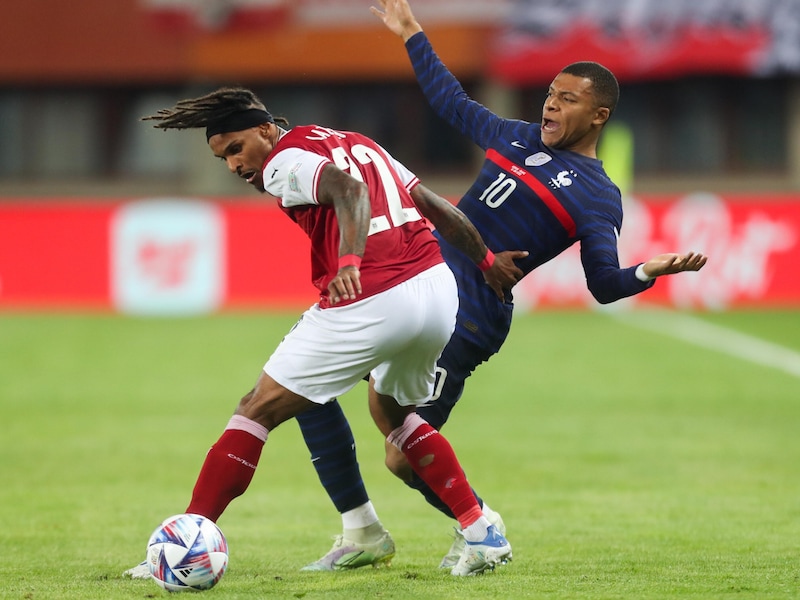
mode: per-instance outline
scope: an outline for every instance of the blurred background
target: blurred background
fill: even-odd
[[[315,298],[307,278],[307,246],[288,222],[212,158],[201,131],[160,133],[139,118],[227,83],[250,86],[262,97],[269,110],[295,124],[317,123],[338,129],[357,130],[376,139],[436,191],[455,201],[468,186],[482,159],[480,151],[432,114],[417,86],[401,42],[369,12],[370,0],[36,0],[5,3],[0,31],[0,307],[94,307],[142,313],[204,312],[240,306],[306,305]],[[605,167],[623,191],[627,205],[621,248],[623,263],[644,260],[654,252],[699,250],[712,257],[706,270],[655,287],[645,300],[685,307],[800,306],[800,284],[794,274],[800,254],[800,0],[418,0],[411,5],[440,56],[473,97],[503,116],[539,121],[546,88],[561,67],[578,60],[595,60],[615,71],[621,83],[621,102],[600,145]],[[520,305],[591,305],[575,250],[517,286]],[[277,264],[262,259],[277,246],[285,250]],[[270,283],[277,271],[285,279],[280,287]]]

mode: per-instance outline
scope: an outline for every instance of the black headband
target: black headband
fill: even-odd
[[[274,119],[268,111],[258,108],[251,108],[234,113],[213,122],[208,125],[206,129],[206,135],[207,141],[214,135],[221,133],[225,133],[245,130],[262,124],[266,122],[274,123]]]

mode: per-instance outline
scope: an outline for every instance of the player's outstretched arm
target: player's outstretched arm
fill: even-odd
[[[415,18],[411,10],[407,0],[377,0],[383,10],[381,10],[371,5],[370,11],[384,22],[387,28],[402,38],[404,42],[417,33],[422,31],[422,28]]]
[[[707,263],[707,257],[700,253],[690,252],[685,254],[669,253],[661,254],[654,257],[649,260],[642,265],[642,269],[645,275],[652,278],[664,275],[668,275],[688,271],[698,271]]]

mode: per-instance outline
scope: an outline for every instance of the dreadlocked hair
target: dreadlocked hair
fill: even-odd
[[[226,118],[233,114],[255,108],[267,111],[265,106],[251,90],[239,87],[223,87],[201,97],[181,100],[177,102],[173,108],[158,110],[156,114],[142,117],[142,121],[158,121],[153,127],[163,129],[179,129],[202,128]],[[289,123],[284,117],[274,117],[274,121],[289,128]]]

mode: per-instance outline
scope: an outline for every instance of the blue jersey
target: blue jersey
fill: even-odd
[[[496,252],[507,250],[527,250],[530,256],[516,262],[526,275],[578,241],[588,288],[599,303],[607,303],[636,294],[652,286],[653,282],[641,282],[635,275],[636,265],[623,269],[619,265],[617,241],[622,225],[622,207],[620,191],[603,170],[601,161],[572,152],[549,148],[542,143],[540,125],[519,120],[501,118],[470,98],[434,52],[424,33],[418,33],[407,41],[406,47],[420,85],[429,103],[438,115],[485,150],[485,159],[478,177],[457,205],[478,229],[489,248]],[[493,353],[502,345],[510,327],[512,308],[511,295],[502,304],[484,280],[482,273],[469,258],[440,238],[444,258],[457,277],[461,304],[455,333]]]

